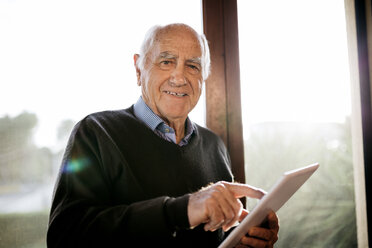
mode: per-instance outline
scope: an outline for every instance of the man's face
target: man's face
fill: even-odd
[[[194,34],[185,29],[172,29],[165,33],[160,34],[149,54],[147,61],[145,61],[145,70],[141,72],[142,95],[144,100],[153,111],[168,123],[177,120],[184,120],[197,103],[201,94],[202,84],[201,51],[199,43]]]

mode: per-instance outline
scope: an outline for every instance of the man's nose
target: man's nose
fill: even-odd
[[[185,73],[184,67],[180,65],[177,65],[172,72],[170,78],[169,82],[171,86],[179,87],[184,85],[186,84]]]

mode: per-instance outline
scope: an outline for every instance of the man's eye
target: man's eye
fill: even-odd
[[[190,68],[192,73],[198,73],[200,70],[201,69],[197,66],[190,64],[189,63],[188,68]]]
[[[166,61],[161,61],[161,64],[164,65],[168,65],[172,63],[171,61],[165,60]]]
[[[168,60],[162,60],[161,62],[160,60],[159,67],[164,70],[169,70],[174,67],[174,61]]]

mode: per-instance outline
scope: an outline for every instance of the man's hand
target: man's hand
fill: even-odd
[[[266,219],[260,227],[253,227],[248,230],[246,235],[242,238],[236,248],[250,247],[261,248],[272,248],[274,244],[278,239],[279,223],[277,216],[274,212],[270,212]],[[248,212],[244,212],[243,215],[247,215]]]
[[[230,229],[240,218],[243,211],[243,207],[239,199],[240,198],[246,196],[259,199],[265,195],[265,191],[245,184],[222,182],[218,182],[200,190],[197,192],[190,195],[188,206],[188,216],[190,225],[192,228],[200,224],[205,223],[204,228],[205,231],[214,231],[221,227],[226,231]]]

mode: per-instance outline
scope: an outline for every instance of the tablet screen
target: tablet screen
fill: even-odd
[[[285,172],[283,175],[271,189],[257,204],[244,220],[237,226],[221,244],[218,248],[227,248],[234,247],[247,232],[249,228],[260,225],[264,220],[270,211],[278,211],[285,203],[306,181],[315,171],[319,166],[318,162],[295,170]]]

